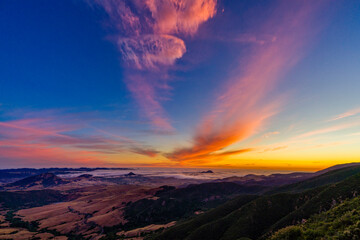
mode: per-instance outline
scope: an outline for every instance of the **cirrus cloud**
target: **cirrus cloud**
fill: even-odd
[[[253,26],[261,32],[267,32],[271,31],[276,40],[268,42],[253,48],[249,55],[242,59],[246,64],[238,65],[234,71],[235,73],[223,86],[223,90],[217,99],[211,112],[206,115],[198,127],[190,147],[177,149],[166,156],[172,160],[186,163],[190,159],[197,159],[198,165],[208,161],[202,157],[223,149],[256,133],[264,124],[266,120],[278,112],[284,101],[282,98],[269,96],[270,92],[274,89],[279,81],[292,66],[297,63],[303,54],[304,48],[318,28],[312,25],[312,20],[321,6],[320,1],[316,4],[308,2],[298,1],[291,2],[281,1],[279,5],[269,18],[265,20],[262,26]]]

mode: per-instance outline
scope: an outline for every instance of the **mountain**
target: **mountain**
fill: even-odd
[[[335,166],[328,169],[335,169],[328,171],[323,170],[318,172],[323,174],[318,175],[309,179],[292,184],[287,185],[276,188],[266,193],[267,194],[271,194],[283,192],[300,192],[317,187],[338,182],[358,173],[360,173],[360,167],[358,164],[353,166],[343,165]],[[343,166],[343,169],[338,167]]]
[[[360,192],[360,170],[358,165],[330,171],[313,178],[298,183],[280,187],[279,193],[269,194],[260,196],[245,204],[233,205],[230,211],[222,215],[220,209],[225,208],[230,201],[210,211],[198,216],[192,218],[149,238],[158,240],[167,239],[183,239],[190,240],[194,239],[227,240],[239,239],[243,237],[254,239],[265,239],[270,236],[272,232],[287,226],[298,223],[321,211],[326,211],[340,202],[353,197]],[[283,192],[285,188],[289,192]]]
[[[360,166],[360,162],[351,162],[353,163],[348,163],[335,165],[324,169],[316,172],[318,175],[328,172],[339,169],[345,168],[347,167]]]
[[[131,168],[90,168],[83,167],[79,168],[43,168],[39,169],[31,168],[6,169],[0,169],[0,183],[6,183],[13,182],[17,180],[31,176],[38,175],[44,173],[52,173],[56,175],[72,173],[91,172],[91,171],[102,170],[134,170]]]
[[[214,182],[232,182],[244,185],[255,185],[270,186],[274,187],[293,183],[301,181],[316,176],[316,173],[294,172],[296,173],[282,174],[260,175],[251,174],[241,177],[233,176],[235,177],[230,177],[222,179],[215,180]]]
[[[17,188],[24,189],[29,188],[35,186],[48,187],[69,183],[69,181],[61,178],[52,173],[44,173],[37,175],[28,177],[17,181],[16,182],[5,185],[5,189],[8,188]]]
[[[232,182],[245,185],[257,185],[277,187],[282,186],[287,186],[281,190],[281,189],[276,188],[276,192],[287,192],[289,188],[295,190],[294,186],[299,182],[316,177],[335,170],[340,170],[338,176],[334,175],[334,182],[338,181],[347,177],[351,175],[352,167],[360,167],[360,163],[355,162],[353,163],[341,164],[337,165],[315,172],[296,172],[284,174],[278,174],[263,175],[249,174],[245,176],[240,177],[234,176],[216,180],[213,182]],[[299,185],[298,190],[300,191],[312,188],[311,180],[307,187],[304,185]],[[326,181],[324,176],[324,180],[318,180],[320,181],[324,181],[324,184],[330,183],[332,177],[330,174]],[[350,169],[350,175],[347,175],[345,169]],[[345,170],[342,177],[341,169]],[[317,183],[312,184],[316,186]],[[289,184],[296,184],[292,186]],[[274,194],[275,192],[269,192]]]

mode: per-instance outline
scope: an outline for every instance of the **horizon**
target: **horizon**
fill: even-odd
[[[3,1],[0,5],[0,53],[0,169],[65,167],[74,168],[181,168],[286,171],[316,171],[340,164],[360,162],[360,100],[358,96],[360,69],[360,16],[357,0],[350,0],[344,3],[321,0],[315,3],[310,1],[230,1],[218,0],[164,1],[90,0],[51,2],[42,0],[30,1]]]

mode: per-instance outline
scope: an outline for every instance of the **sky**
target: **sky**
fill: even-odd
[[[356,0],[341,1],[319,0],[270,1],[264,0],[71,0],[57,1],[35,0],[3,0],[0,4],[0,168],[76,166],[99,167],[186,167],[294,170],[313,171],[337,164],[360,161],[360,3]]]

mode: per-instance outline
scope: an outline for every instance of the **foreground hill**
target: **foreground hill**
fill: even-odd
[[[278,231],[268,239],[271,240],[292,240],[321,239],[359,239],[360,233],[360,197],[356,197],[352,199],[347,200],[328,211],[319,214],[315,214],[304,223],[294,226],[289,226]]]
[[[251,201],[244,205],[234,206],[232,211],[224,216],[220,214],[220,209],[226,206],[227,203],[211,211],[187,221],[180,223],[158,235],[152,237],[152,239],[188,239],[231,240],[246,237],[252,239],[264,239],[270,236],[272,232],[292,224],[297,223],[315,214],[329,209],[340,202],[353,197],[360,191],[360,170],[358,166],[353,166],[342,170],[337,169],[321,175],[309,180],[293,185],[294,190],[290,186],[286,186],[289,192],[285,193],[278,193],[270,195],[261,196]],[[305,186],[306,191],[300,192],[300,186]]]

